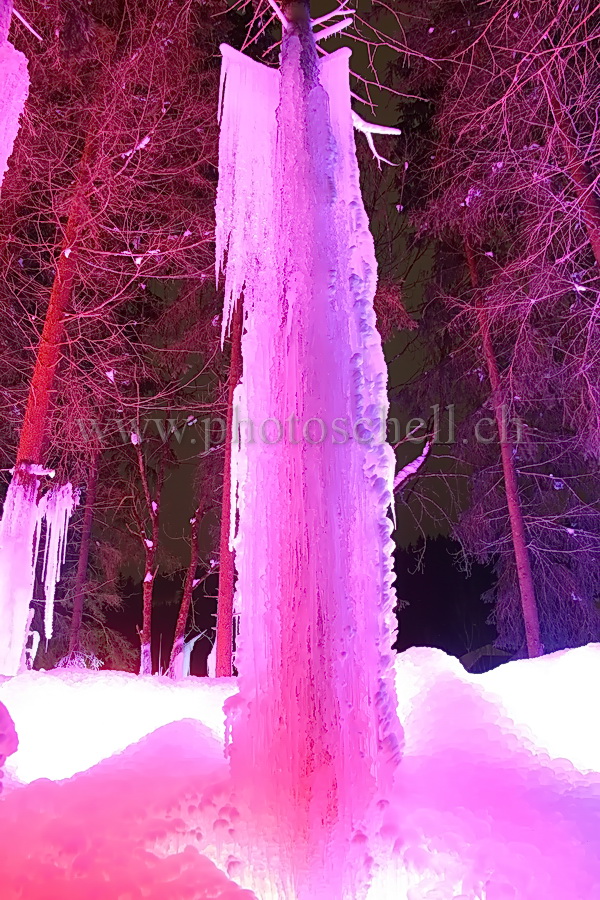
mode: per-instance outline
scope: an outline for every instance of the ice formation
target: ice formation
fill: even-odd
[[[385,441],[387,372],[373,309],[376,278],[374,247],[360,192],[349,92],[349,51],[342,50],[318,64],[312,34],[298,35],[291,28],[284,37],[280,71],[268,69],[226,46],[223,50],[219,192],[217,202],[217,265],[225,268],[225,330],[242,292],[244,305],[243,374],[234,399],[238,426],[233,458],[237,584],[236,611],[241,617],[236,659],[241,697],[229,706],[232,771],[251,796],[259,820],[276,828],[291,881],[278,886],[278,896],[296,900],[358,896],[360,881],[369,877],[368,839],[399,760],[402,729],[397,719],[391,648],[395,623],[390,509],[395,456]]]
[[[0,0],[0,83],[2,87],[2,97],[0,101],[0,187],[8,165],[8,160],[12,152],[14,142],[19,129],[20,117],[23,111],[29,88],[29,80],[26,57],[12,46],[7,39],[12,9],[12,2]]]
[[[43,555],[42,579],[45,601],[44,630],[46,641],[51,638],[53,630],[54,601],[56,585],[60,578],[60,570],[65,560],[68,525],[74,509],[78,502],[79,493],[67,482],[48,491],[41,499],[38,506],[38,535],[41,530],[42,522],[45,522],[45,541]]]
[[[208,900],[249,897],[240,890],[249,889],[261,900],[282,900],[278,887],[286,860],[275,841],[265,848],[257,837],[256,815],[239,801],[224,755],[223,701],[237,691],[237,680],[191,678],[177,683],[168,678],[62,669],[49,672],[30,672],[0,680],[0,703],[5,703],[19,734],[19,750],[6,762],[5,790],[0,799],[0,880],[2,900],[82,900],[143,897],[158,900]],[[597,900],[600,896],[600,730],[586,688],[600,678],[600,644],[507,664],[490,673],[474,677],[439,649],[415,648],[397,656],[395,668],[400,717],[405,725],[405,750],[387,801],[382,838],[392,842],[392,853],[375,853],[369,900]]]
[[[0,793],[2,789],[3,766],[8,757],[15,753],[18,747],[18,739],[12,719],[3,703],[0,702]]]
[[[54,596],[66,548],[66,537],[69,519],[78,500],[78,494],[69,483],[53,487],[40,497],[41,475],[37,468],[19,466],[13,477],[7,491],[0,523],[0,674],[13,675],[25,664],[25,646],[29,629],[29,609],[34,596],[40,543],[43,539],[41,582],[45,604],[45,638],[51,637]]]

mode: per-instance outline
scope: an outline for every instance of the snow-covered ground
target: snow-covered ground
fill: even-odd
[[[282,900],[272,870],[277,852],[257,860],[251,816],[233,797],[223,754],[223,700],[235,690],[235,680],[189,679],[177,685],[164,678],[142,678],[122,673],[60,671],[21,675],[0,682],[0,697],[15,722],[21,745],[6,765],[6,789],[0,800],[0,893],[2,900],[225,900],[255,896],[262,900]],[[596,900],[600,897],[600,729],[595,693],[600,677],[600,644],[536,659],[513,662],[483,676],[469,676],[456,660],[436,650],[415,648],[397,657],[399,716],[405,727],[405,749],[381,839],[381,856],[369,900]]]

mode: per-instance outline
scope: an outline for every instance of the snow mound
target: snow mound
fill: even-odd
[[[482,675],[472,675],[466,672],[458,660],[437,649],[427,648],[412,648],[396,657],[396,674],[400,721],[405,725],[408,751],[419,751],[425,741],[433,739],[431,735],[425,735],[416,724],[411,728],[412,716],[422,713],[426,691],[434,691],[451,679],[463,696],[470,692],[485,696],[498,710],[494,724],[517,735],[522,744],[535,747],[537,755],[546,755],[555,760],[565,759],[581,772],[600,772],[600,717],[590,714],[590,699],[587,686],[594,684],[600,671],[600,644],[590,644],[583,647],[556,652],[537,659],[523,659],[510,662]],[[440,729],[435,729],[439,740],[445,732]]]
[[[0,678],[0,698],[12,715],[21,744],[6,769],[12,780],[28,783],[38,778],[63,779],[88,769],[97,763],[135,743],[161,726],[185,718],[199,718],[222,743],[224,734],[223,702],[236,690],[235,679],[187,679],[177,683],[166,677],[142,677],[123,672],[58,669],[52,671],[30,672],[11,678]]]
[[[593,730],[589,723],[589,705],[578,699],[600,672],[600,645],[562,652],[542,659],[507,663],[500,670],[481,676],[469,676],[456,660],[437,650],[415,648],[398,657],[397,678],[401,718],[405,724],[406,752],[398,774],[395,795],[389,809],[387,827],[396,844],[371,900],[400,895],[412,900],[581,900],[600,897],[600,776],[592,764],[598,757],[597,746],[587,746]],[[558,742],[563,715],[572,731]],[[552,691],[563,678],[567,680],[552,707]],[[573,763],[583,762],[584,774]]]
[[[0,880],[3,900],[139,900],[253,900],[254,895],[236,885],[205,855],[198,851],[199,834],[197,829],[183,834],[181,821],[174,812],[184,796],[188,810],[198,796],[227,774],[220,743],[206,727],[195,721],[185,720],[162,727],[121,754],[105,761],[85,773],[60,783],[40,779],[9,794],[2,802],[0,821]]]
[[[535,660],[518,660],[473,679],[499,698],[507,714],[538,748],[543,749],[553,758],[569,760],[580,771],[600,772],[600,718],[594,711],[589,700],[600,671],[600,644],[590,644],[575,650],[560,651]]]
[[[87,758],[109,757],[63,782],[41,779],[17,787],[0,797],[0,878],[2,900],[198,900],[258,897],[262,900],[295,900],[284,888],[282,822],[275,809],[269,855],[257,854],[254,815],[236,796],[223,753],[221,704],[235,689],[235,682],[191,678],[182,683],[110,673],[61,672],[24,674],[0,684],[0,694],[21,733],[16,759],[19,776],[56,772],[61,749],[68,766],[83,766],[82,748],[89,742]],[[439,651],[418,647],[398,656],[396,667],[399,713],[405,729],[405,752],[385,809],[368,900],[600,900],[600,781],[596,725],[585,698],[600,674],[600,645],[592,645],[535,660],[513,662],[483,676],[469,676],[456,660]],[[109,751],[110,743],[122,745],[137,731],[145,734],[121,752]],[[186,709],[185,719],[151,727],[170,712],[174,718]]]

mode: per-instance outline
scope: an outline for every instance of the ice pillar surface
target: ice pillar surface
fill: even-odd
[[[402,731],[397,718],[391,650],[395,629],[390,508],[394,468],[394,454],[385,439],[387,372],[373,309],[376,277],[374,246],[360,192],[350,101],[348,51],[334,53],[308,71],[302,41],[295,35],[285,37],[280,70],[268,68],[224,45],[223,49],[219,188],[217,202],[217,266],[225,270],[225,333],[235,304],[244,295],[243,374],[235,396],[232,535],[238,575],[235,605],[241,623],[236,656],[241,695],[230,715],[232,771],[278,836],[279,871],[292,871],[291,883],[278,885],[273,896],[315,900],[357,897],[369,866],[369,833],[377,805],[389,788],[400,753]]]
[[[29,605],[33,591],[33,572],[31,560],[37,525],[36,483],[20,488],[12,482],[5,498],[0,529],[0,674],[13,675],[18,671],[26,636]],[[12,12],[12,2],[0,0],[0,187],[8,167],[8,160],[12,152],[29,88],[29,80],[26,57],[12,46],[7,39]],[[24,565],[20,571],[14,563],[15,552]],[[9,571],[14,572],[15,585],[9,584]]]
[[[0,186],[8,167],[8,163],[19,128],[20,118],[23,111],[29,88],[29,80],[26,57],[12,46],[7,39],[12,9],[12,2],[0,0],[0,83],[1,87],[0,104]]]

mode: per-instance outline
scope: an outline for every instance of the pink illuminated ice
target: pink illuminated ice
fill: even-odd
[[[259,834],[277,828],[289,859],[290,885],[278,885],[279,896],[299,900],[340,900],[370,877],[369,845],[400,756],[402,730],[397,717],[391,650],[395,629],[390,508],[395,458],[382,433],[387,416],[387,372],[373,307],[377,276],[373,241],[361,196],[350,101],[348,50],[311,63],[310,38],[285,36],[279,72],[223,46],[220,159],[217,207],[217,266],[225,269],[224,335],[242,293],[244,306],[243,375],[234,400],[240,423],[233,455],[232,538],[238,575],[236,601],[241,629],[236,656],[241,695],[229,705],[232,769],[238,784],[252,799]]]

